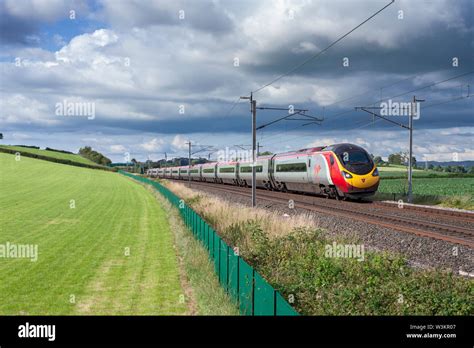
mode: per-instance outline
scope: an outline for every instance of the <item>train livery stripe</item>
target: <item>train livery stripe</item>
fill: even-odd
[[[329,167],[331,168],[330,170],[330,174],[331,180],[336,187],[342,192],[345,193],[349,192],[350,187],[345,178],[344,179],[341,173],[341,167],[342,167],[337,159],[337,156],[332,152],[325,152],[324,154]],[[333,165],[332,166],[330,161],[331,155],[335,160],[335,161]]]

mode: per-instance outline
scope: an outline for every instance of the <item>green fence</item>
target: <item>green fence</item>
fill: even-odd
[[[161,184],[147,178],[131,174],[123,171],[118,172],[143,183],[151,185],[157,190],[177,208],[186,225],[193,234],[196,239],[200,241],[209,254],[212,261],[221,286],[227,291],[231,298],[238,302],[241,314],[246,315],[264,315],[271,316],[275,315],[292,316],[299,315],[294,309],[284,298],[279,291],[275,290],[265,279],[246,262],[228,245],[220,237],[216,231],[189,206],[177,196]]]

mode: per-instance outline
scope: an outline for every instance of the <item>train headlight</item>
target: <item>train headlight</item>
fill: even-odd
[[[345,178],[350,179],[352,178],[352,175],[349,173],[345,171],[341,171],[341,173]]]
[[[376,177],[379,176],[379,173],[377,168],[373,171],[372,176]]]

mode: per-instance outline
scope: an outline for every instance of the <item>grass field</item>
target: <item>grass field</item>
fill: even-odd
[[[435,204],[454,208],[467,209],[471,210],[474,209],[474,176],[471,174],[463,174],[443,172],[439,172],[431,170],[413,170],[413,186],[414,202],[420,204]],[[389,167],[378,167],[381,179],[378,192],[375,198],[379,200],[391,199],[405,199],[408,189],[407,174],[407,170],[405,166],[398,166],[392,165]]]
[[[406,178],[408,175],[407,167],[399,165],[392,165],[388,167],[377,167],[380,174],[381,178]],[[435,178],[439,177],[443,178],[450,177],[458,177],[462,176],[466,177],[470,175],[464,174],[445,172],[441,172],[432,170],[428,170],[414,169],[413,172],[413,177],[429,177],[429,178],[433,177]]]
[[[183,291],[180,281],[180,272],[166,213],[153,195],[142,186],[119,174],[59,164],[23,157],[17,162],[14,155],[0,153],[0,244],[12,243],[38,245],[38,258],[36,262],[23,258],[0,257],[0,315],[30,314],[35,315],[115,314],[184,314],[189,310],[183,300]]]
[[[406,167],[402,166],[393,166],[389,167],[378,167],[378,170],[381,178],[401,177],[406,176],[407,176],[407,171]],[[424,173],[426,176],[426,172],[421,170],[413,170],[413,176],[423,175]]]
[[[429,195],[452,196],[474,195],[474,178],[418,178],[414,177],[413,182],[413,193],[421,195]],[[378,190],[383,193],[400,193],[406,191],[407,181],[406,179],[398,179],[384,180],[382,179]]]
[[[98,165],[98,164],[77,154],[70,154],[53,151],[39,149],[29,148],[18,146],[14,146],[0,145],[0,148],[4,148],[9,149],[23,153],[25,152],[34,154],[39,155],[68,160],[75,162],[87,164],[92,165]]]

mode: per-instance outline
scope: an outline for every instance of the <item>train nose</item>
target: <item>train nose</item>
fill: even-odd
[[[373,173],[370,173],[366,175],[355,175],[352,179],[352,183],[350,184],[354,187],[363,189],[366,188],[372,187],[378,183],[380,179],[378,175],[374,176]]]

